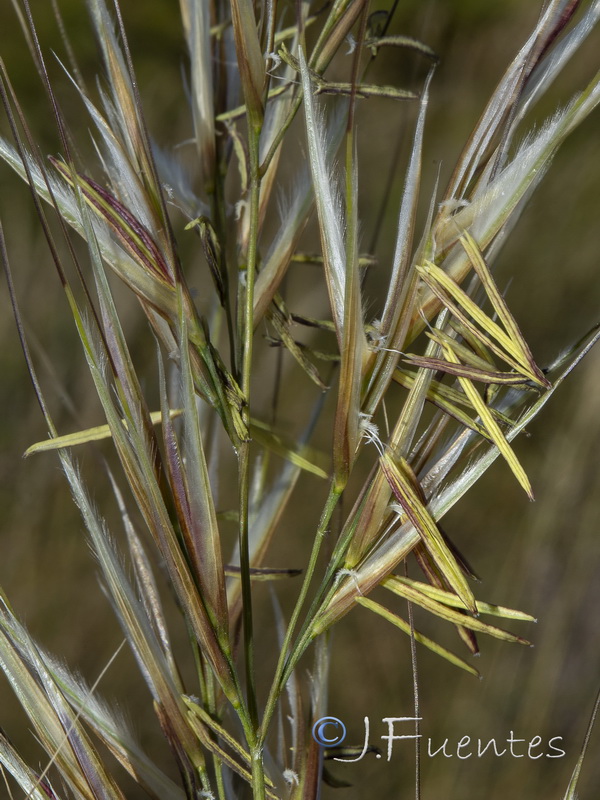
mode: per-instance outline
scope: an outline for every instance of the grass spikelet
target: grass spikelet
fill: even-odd
[[[231,7],[232,22],[236,48],[238,65],[244,98],[248,115],[252,125],[258,130],[261,126],[264,114],[263,97],[265,82],[265,65],[261,50],[257,27],[252,4],[249,0],[232,0]]]
[[[202,181],[208,194],[215,191],[214,178],[216,149],[215,140],[215,126],[213,98],[213,75],[211,51],[209,8],[206,3],[195,0],[180,0],[183,23],[187,41],[191,67],[192,110],[196,145],[201,164]]]
[[[0,733],[0,762],[2,766],[15,780],[27,797],[33,800],[47,800],[51,798],[55,800],[60,800],[60,797],[46,780],[38,777],[34,771],[26,764],[4,734]]]
[[[311,81],[304,55],[300,48],[299,59],[304,97],[304,106],[309,155],[324,258],[328,291],[339,342],[343,336],[345,281],[344,221],[342,217],[341,200],[331,177],[331,172],[326,160],[327,149],[325,142],[322,122],[319,118],[314,102]]]
[[[0,614],[0,661],[49,756],[59,764],[62,775],[73,790],[86,798],[101,798],[105,800],[124,800],[124,796],[108,773],[75,714],[69,707],[55,682],[43,663],[32,640],[11,614],[10,609],[5,606]]]
[[[474,597],[459,566],[440,533],[435,523],[414,487],[414,475],[405,461],[397,465],[388,453],[384,453],[380,459],[381,468],[397,499],[404,511],[419,533],[425,546],[444,577],[460,598],[468,610],[476,614],[477,610]]]
[[[90,0],[90,8],[99,45],[101,49],[111,94],[111,103],[109,108],[114,126],[144,189],[148,194],[150,205],[156,216],[157,227],[162,227],[166,221],[162,197],[162,191],[157,179],[153,160],[133,77],[127,59],[127,50],[123,51],[119,45],[114,27],[104,0]],[[121,25],[119,32],[125,46],[124,31]],[[115,9],[120,20],[119,6],[115,2]],[[170,264],[171,270],[175,266]]]

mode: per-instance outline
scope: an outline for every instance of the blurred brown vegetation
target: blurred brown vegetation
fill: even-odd
[[[532,480],[537,501],[530,505],[505,466],[499,462],[444,521],[444,527],[468,557],[482,580],[475,593],[482,599],[525,610],[539,619],[537,626],[514,625],[512,629],[533,640],[533,649],[484,640],[478,666],[484,677],[480,683],[423,650],[417,655],[424,737],[438,748],[446,737],[453,748],[462,736],[504,742],[511,731],[520,739],[563,737],[564,758],[458,757],[422,757],[423,798],[561,800],[580,748],[600,677],[599,571],[600,567],[600,351],[590,353],[516,447]],[[47,435],[24,366],[4,288],[0,295],[0,543],[0,581],[16,609],[42,643],[94,681],[122,639],[98,583],[79,517],[52,454],[22,461],[24,449]],[[498,261],[496,275],[539,363],[544,364],[599,321],[598,236],[600,161],[598,154],[599,119],[597,114],[565,144]],[[537,2],[400,2],[395,29],[426,41],[443,59],[434,81],[427,126],[424,196],[428,202],[439,169],[441,186],[486,100],[535,18]],[[2,167],[0,206],[23,312],[59,431],[98,423],[99,414],[62,292],[41,238],[26,188]],[[385,623],[357,608],[334,633],[330,712],[346,722],[349,740],[362,741],[364,716],[370,716],[372,740],[385,733],[382,717],[413,716],[410,644]],[[180,142],[192,133],[180,81],[184,60],[176,0],[122,4],[150,127],[160,145]],[[375,299],[378,270],[385,270],[390,255],[405,152],[401,136],[404,105],[391,109],[373,100],[360,109],[364,250],[374,234],[385,181],[397,157],[398,167],[377,245],[379,264],[367,286]],[[44,153],[59,151],[48,109],[9,3],[3,0],[0,16],[0,43],[10,75]],[[412,742],[396,742],[391,762],[370,755],[356,765],[331,764],[334,777],[352,782],[353,788],[325,791],[325,797],[411,797],[414,767]],[[100,683],[99,691],[122,702],[150,750],[160,752],[147,693],[131,659],[123,650]],[[320,509],[312,494],[305,494],[286,524],[284,558],[301,558]],[[94,45],[81,1],[60,2],[87,80],[93,81],[96,67]],[[551,93],[545,110],[549,113],[594,73],[597,63],[598,31]],[[5,684],[0,686],[1,725],[18,745],[32,752],[32,737]],[[139,308],[124,295],[120,299],[132,340],[140,342],[138,361],[155,358]],[[65,111],[83,146],[88,148],[87,122],[58,65],[52,74],[65,98]],[[46,52],[63,52],[48,2],[37,0],[32,6]],[[600,781],[599,734],[596,730],[580,784],[580,798],[594,798]],[[410,57],[382,60],[377,74],[397,83],[415,80]],[[461,644],[439,623],[417,614],[416,624],[457,651]],[[95,455],[81,451],[83,469],[93,477],[98,470]],[[286,387],[297,396],[299,378],[288,377]],[[102,488],[92,489],[104,513]],[[321,447],[328,447],[327,426],[323,426]]]

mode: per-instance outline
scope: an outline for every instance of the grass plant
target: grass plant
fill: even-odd
[[[511,629],[532,616],[476,597],[473,570],[440,521],[499,458],[530,501],[535,495],[517,439],[599,338],[600,329],[584,330],[550,365],[541,368],[493,272],[493,264],[563,142],[591,115],[600,100],[600,72],[540,124],[534,114],[600,18],[600,3],[548,0],[517,51],[458,157],[448,184],[422,197],[428,110],[440,53],[394,29],[394,7],[381,12],[361,0],[337,0],[325,5],[180,0],[179,9],[189,60],[185,81],[193,139],[167,153],[156,145],[149,130],[118,0],[87,0],[99,53],[98,82],[83,81],[75,44],[62,24],[70,97],[91,122],[94,151],[71,130],[52,79],[57,64],[40,43],[29,0],[13,0],[57,129],[58,154],[42,154],[3,63],[0,88],[9,131],[0,140],[0,157],[26,181],[103,415],[96,426],[67,433],[58,428],[23,319],[16,268],[0,234],[0,245],[16,326],[49,436],[26,451],[33,458],[54,450],[82,517],[107,595],[147,690],[177,774],[166,772],[142,749],[126,722],[29,634],[3,592],[0,605],[0,663],[49,761],[43,769],[31,767],[2,732],[0,756],[7,787],[14,797],[101,800],[147,795],[155,800],[318,798],[327,775],[324,759],[357,756],[352,747],[323,748],[312,735],[314,724],[328,715],[332,629],[359,605],[410,637],[413,659],[405,665],[418,711],[417,644],[473,675],[479,634],[527,645],[525,637],[486,621],[488,615],[506,620]],[[359,137],[363,106],[373,101],[402,105],[410,141],[398,209],[384,189],[383,204],[396,216],[391,260],[380,260],[378,239],[365,252],[359,217],[362,181]],[[306,563],[279,563],[295,493],[304,485],[323,501],[315,523],[302,519]],[[384,85],[374,78],[381,52],[396,49],[414,65],[411,85]],[[415,627],[416,606],[456,629],[464,652],[457,654]],[[144,346],[134,351],[122,310],[123,285],[147,320]],[[282,384],[297,371],[307,401],[300,420],[291,421]],[[98,459],[95,483],[78,466],[79,453],[92,450]],[[92,501],[101,484],[112,490],[110,509]],[[173,625],[187,632],[187,653],[173,646]],[[563,798],[575,797],[580,761]],[[320,296],[309,308],[297,286]],[[269,584],[272,612],[264,612],[264,584]],[[313,270],[309,281],[290,280],[299,270]],[[321,424],[328,430],[315,445],[314,431]],[[121,766],[133,779],[124,790]],[[420,793],[418,750],[415,796]]]

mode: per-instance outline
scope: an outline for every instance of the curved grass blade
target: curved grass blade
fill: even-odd
[[[76,712],[92,729],[123,767],[143,786],[150,797],[159,800],[166,796],[178,800],[183,800],[184,796],[183,792],[154,762],[142,749],[123,718],[104,703],[86,686],[82,680],[72,674],[62,665],[45,653],[41,653],[47,667],[69,703]]]
[[[411,588],[424,595],[445,605],[462,608],[462,604],[455,594],[428,583],[418,581],[399,575],[393,575],[386,579],[382,585],[387,586],[392,584],[396,586],[403,585]],[[535,618],[523,612],[477,600],[476,605],[478,614],[486,614],[503,618],[529,622],[538,622]]]
[[[477,632],[489,635],[507,642],[529,645],[528,641],[518,636],[484,622],[460,611],[457,611],[434,599],[424,592],[407,583],[396,580],[396,576],[392,576],[383,582],[383,586],[394,593],[420,606],[431,613],[453,624],[465,627]]]
[[[43,452],[53,451],[59,449],[77,446],[95,441],[100,441],[112,437],[110,426],[105,424],[69,434],[54,437],[48,440],[35,443],[26,449],[24,457]],[[150,412],[150,419],[153,425],[161,424],[162,418],[162,412]],[[183,413],[183,409],[172,409],[169,413],[170,418],[174,419],[178,417]],[[122,418],[122,424],[127,429],[127,420]]]
[[[355,598],[355,602],[376,613],[393,624],[409,636],[414,636],[415,641],[423,645],[435,653],[456,666],[468,672],[476,677],[480,677],[480,673],[469,664],[428,637],[411,627],[406,621],[383,606],[368,598],[359,596]]]

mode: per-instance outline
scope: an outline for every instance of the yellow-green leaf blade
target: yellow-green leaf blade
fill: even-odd
[[[430,597],[425,593],[414,587],[395,580],[395,575],[383,581],[383,586],[394,593],[420,606],[431,613],[453,624],[463,626],[472,630],[489,635],[504,641],[513,643],[530,644],[527,640],[502,629],[496,627],[447,606]]]
[[[32,444],[25,452],[23,456],[27,457],[33,454],[61,449],[80,445],[109,438],[112,436],[110,426],[106,424],[55,437]],[[153,425],[161,423],[161,411],[150,412],[150,418]],[[172,409],[170,412],[171,419],[181,415],[182,409]],[[121,419],[124,426],[127,429],[127,423],[125,419]]]
[[[384,581],[384,585],[387,585],[389,581],[397,585],[402,584],[409,587],[412,587],[421,593],[446,605],[450,605],[456,607],[461,607],[462,605],[459,599],[453,593],[428,583],[414,580],[404,576],[394,575]],[[477,600],[476,603],[479,614],[484,614],[522,621],[531,622],[537,622],[536,618],[524,612],[500,606]]]
[[[451,663],[479,678],[480,676],[479,672],[468,663],[418,631],[414,630],[414,636],[415,640]],[[365,597],[357,597],[356,602],[369,609],[393,624],[409,636],[412,634],[410,625],[403,619],[380,604]]]
[[[324,455],[305,446],[299,447],[279,433],[275,433],[269,426],[256,420],[252,420],[250,424],[250,432],[253,439],[263,446],[296,466],[321,478],[328,478],[327,472],[314,461],[319,461],[323,463],[325,459]]]
[[[533,491],[529,480],[516,455],[508,443],[501,429],[471,381],[467,378],[458,376],[458,379],[465,393],[480,417],[483,424],[508,464],[520,484],[526,492],[529,498],[533,500]],[[449,345],[439,340],[448,361],[456,363],[460,363]]]

